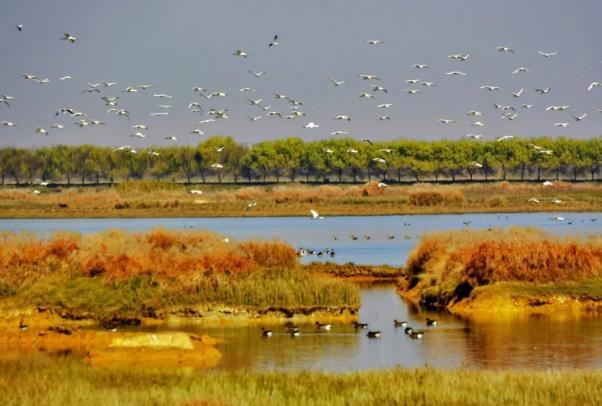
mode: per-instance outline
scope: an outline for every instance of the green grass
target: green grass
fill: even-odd
[[[598,370],[568,371],[446,371],[430,369],[407,370],[399,369],[385,371],[342,374],[307,372],[298,373],[216,372],[181,370],[101,369],[88,367],[76,361],[65,359],[56,361],[26,360],[12,362],[0,361],[0,395],[3,405],[148,405],[211,404],[246,405],[386,405],[409,404],[474,405],[547,405],[552,404],[575,405],[597,405],[602,401],[602,372]]]
[[[41,305],[80,315],[85,315],[98,320],[104,320],[116,316],[126,316],[139,317],[149,310],[160,311],[174,306],[213,305],[225,305],[253,309],[263,309],[269,307],[297,308],[302,307],[359,307],[359,288],[355,285],[340,281],[308,276],[302,269],[262,269],[233,278],[223,275],[204,277],[197,277],[193,291],[181,288],[177,285],[166,285],[155,281],[151,276],[133,277],[115,283],[107,283],[97,278],[82,277],[81,275],[55,275],[42,278],[18,291],[14,298],[23,305]]]

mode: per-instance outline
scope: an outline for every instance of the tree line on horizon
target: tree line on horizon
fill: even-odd
[[[405,139],[369,142],[346,138],[305,141],[297,137],[259,142],[248,146],[226,136],[213,136],[195,146],[189,145],[134,149],[130,147],[118,149],[93,145],[61,145],[33,148],[0,147],[0,183],[29,184],[44,181],[67,184],[106,183],[148,178],[178,182],[282,182],[358,182],[368,180],[380,180],[392,182],[412,181],[507,180],[540,180],[547,178],[574,180],[596,180],[599,176],[602,153],[602,137],[580,140],[564,138],[517,138],[501,141],[449,140],[426,141]]]

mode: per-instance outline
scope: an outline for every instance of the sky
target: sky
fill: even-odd
[[[524,136],[563,135],[573,138],[600,137],[602,118],[602,87],[586,90],[592,81],[602,82],[602,23],[602,3],[598,0],[571,2],[564,0],[458,0],[354,1],[346,0],[266,1],[134,0],[77,1],[73,0],[0,0],[0,93],[15,97],[9,108],[0,102],[0,121],[16,122],[16,127],[0,127],[0,146],[32,147],[57,144],[83,144],[148,146],[168,145],[167,135],[177,136],[177,144],[195,144],[214,134],[228,135],[245,144],[297,135],[307,140],[330,138],[333,131],[348,131],[350,137],[378,139],[462,139],[466,133],[484,134],[486,140],[509,134]],[[266,117],[263,110],[248,103],[248,98],[259,99],[285,116],[291,104],[273,97],[280,92],[301,103],[306,116],[294,119]],[[229,118],[199,126],[198,122],[209,117],[190,112],[186,106],[195,100],[205,108],[228,109]],[[87,118],[105,121],[106,125],[81,128],[73,124],[81,118],[54,115],[58,108],[72,107],[88,114]],[[108,113],[101,96],[120,96],[119,107],[130,111],[131,120]],[[87,84],[103,81],[118,82],[111,88],[100,87],[102,94],[81,94]],[[493,103],[516,106],[518,117],[512,121],[503,118]],[[229,94],[207,100],[191,90],[194,85]],[[126,87],[149,83],[156,87],[133,94],[121,93]],[[21,72],[51,79],[46,86],[21,78]],[[146,139],[132,138],[134,124],[147,124]],[[407,78],[436,82],[432,88],[404,83]],[[571,105],[571,110],[560,112],[544,111],[550,105]],[[447,58],[454,53],[470,53],[469,59],[463,62]],[[382,79],[378,82],[360,80],[358,74],[374,74]],[[66,32],[78,37],[75,44],[58,39]],[[444,74],[455,69],[466,73],[467,77],[451,77]],[[498,85],[503,90],[490,92],[478,88],[483,85]],[[498,53],[496,46],[512,47],[515,53]],[[232,56],[236,48],[246,50],[248,58]],[[549,59],[537,54],[537,50],[559,53]],[[541,96],[533,89],[551,87],[551,93]],[[333,120],[336,115],[351,115],[351,122]],[[279,36],[279,46],[267,47],[275,33]],[[34,132],[38,126],[51,131],[48,137]],[[374,93],[374,101],[358,97],[361,92]],[[512,74],[517,67],[527,67],[532,73]],[[386,88],[388,93],[371,91],[376,83]],[[151,112],[170,111],[169,116],[151,117]],[[468,110],[482,111],[482,117],[468,117]],[[570,114],[590,114],[578,123]],[[445,126],[436,120],[444,118],[458,121]],[[367,45],[366,40],[383,40],[383,45]],[[170,100],[152,96],[159,93],[174,95]],[[410,96],[404,89],[420,89],[421,93]],[[567,129],[553,126],[557,122],[571,123]],[[62,123],[66,128],[49,130],[53,123]],[[414,69],[413,64],[429,64],[429,69]],[[247,71],[267,72],[257,79]],[[381,103],[393,103],[390,109],[377,109]],[[314,129],[302,128],[311,121],[320,126]],[[336,88],[329,79],[346,80]],[[525,88],[519,99],[509,94]],[[264,116],[253,123],[247,115]],[[246,86],[257,89],[253,92],[239,92]],[[199,127],[206,135],[189,134]],[[160,103],[173,106],[168,111],[158,107]],[[75,80],[58,80],[63,75],[71,75]],[[470,126],[479,119],[485,127]],[[524,103],[535,105],[527,110],[520,107]],[[378,120],[381,115],[391,116],[391,120]],[[23,23],[22,33],[15,28]]]

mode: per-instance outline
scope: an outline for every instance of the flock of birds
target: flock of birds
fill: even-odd
[[[304,103],[298,99],[275,91],[272,103],[262,98],[246,97],[252,111],[247,115],[251,123],[267,117],[286,119],[303,119],[308,115],[303,111]],[[99,96],[106,109],[106,113],[128,120],[132,118],[128,109],[121,106],[121,102],[130,103],[134,100],[123,96],[143,93],[155,88],[152,84],[129,85],[122,88],[121,92],[116,95],[105,94],[119,85],[113,81],[88,82],[82,93]],[[200,100],[193,100],[187,106],[188,112],[202,116],[195,128],[190,130],[191,135],[206,135],[205,125],[230,118],[229,108],[223,106],[207,108]],[[535,108],[534,104],[519,102],[529,90],[519,88],[508,92],[519,103],[511,105],[493,104],[494,108],[503,119],[513,121],[529,109]],[[391,91],[383,85],[384,81],[377,74],[359,73],[357,79],[368,86],[357,96],[362,99],[374,100],[377,95],[386,97]],[[73,125],[82,128],[107,124],[102,120],[89,118],[88,114],[74,107],[64,107],[55,112],[55,117],[66,116],[76,120]],[[407,95],[415,96],[428,91],[433,91],[437,84],[434,80],[411,78],[404,81],[407,87],[403,90]],[[206,87],[196,85],[191,88],[192,94],[208,101],[220,103],[232,93],[226,89],[212,90]],[[172,106],[167,102],[175,97],[164,92],[153,92],[152,97],[158,99],[157,111],[148,113],[152,117],[169,116]],[[466,113],[472,121],[470,125],[475,129],[485,127],[483,111],[471,110]],[[66,124],[55,122],[46,127],[35,128],[35,133],[48,136],[65,128]],[[131,138],[146,139],[149,125],[142,123],[132,124]],[[471,63],[470,53],[453,53],[447,57],[463,68]],[[21,78],[43,86],[50,85],[50,78],[23,72]],[[375,162],[385,164],[393,150],[383,148],[371,159]],[[572,110],[570,104],[544,106],[546,111],[560,113]],[[469,76],[464,70],[452,69],[444,74],[450,80]],[[497,93],[504,92],[501,86],[494,84],[484,84],[479,87],[486,92]],[[128,144],[114,147],[114,152],[138,153],[138,149]],[[518,66],[512,72],[513,76],[534,74],[530,67]],[[71,45],[77,46],[78,38],[69,32],[58,38]],[[557,51],[541,51],[537,52],[545,61],[559,57]],[[10,108],[16,97],[2,94],[0,98],[0,104]],[[579,123],[588,117],[589,111],[570,114],[574,123]],[[550,86],[532,89],[545,100],[545,96],[554,91]],[[385,41],[378,39],[366,40],[366,47],[385,47]],[[553,151],[531,143],[530,148],[540,154],[553,155]],[[233,58],[245,59],[249,57],[249,51],[238,49],[231,53]],[[512,55],[518,52],[507,46],[499,46],[494,50],[501,54]],[[411,66],[423,75],[428,73],[430,65],[417,63]],[[279,36],[275,35],[266,44],[269,49],[281,46]],[[385,112],[394,105],[390,102],[378,102],[375,107],[379,111]],[[335,89],[347,85],[347,80],[331,78],[330,83]],[[583,85],[583,91],[591,92],[602,85],[599,81]],[[443,117],[436,120],[443,125],[455,125],[459,119]],[[257,79],[267,76],[267,72],[248,69],[250,77]],[[348,114],[338,114],[332,118],[339,122],[350,122],[353,118]],[[309,121],[300,127],[310,131],[321,127],[316,121]],[[251,94],[257,90],[249,85],[239,89],[237,93]],[[566,128],[572,123],[566,120],[554,122],[554,126]],[[478,140],[485,136],[479,133],[468,133],[465,137]],[[332,136],[347,135],[349,131],[340,129],[330,133]],[[178,135],[165,135],[164,140],[178,142]],[[1,121],[0,126],[15,127],[17,123],[10,121]],[[381,114],[377,119],[387,121],[393,120],[390,114]],[[497,143],[512,139],[514,135],[497,137]],[[58,81],[72,81],[74,77],[64,74]],[[211,166],[215,170],[223,169],[223,163],[216,162]],[[159,152],[148,150],[147,155],[160,156]],[[357,149],[350,148],[345,152],[357,155]],[[333,154],[332,149],[324,148],[323,154]],[[482,169],[482,164],[475,161],[470,164]],[[22,24],[15,26],[19,32],[24,32]],[[370,138],[361,140],[371,144]],[[278,108],[271,105],[279,102]]]
[[[405,333],[409,338],[417,340],[422,339],[425,333],[425,330],[419,330],[413,327],[409,326],[407,321],[401,321],[396,319],[392,321],[395,328],[403,328]],[[367,337],[372,339],[381,337],[383,333],[379,330],[372,330],[368,329],[369,324],[357,321],[352,324],[356,332],[367,330],[366,335]],[[284,334],[288,335],[291,337],[297,337],[301,335],[301,328],[293,323],[287,323],[284,327]],[[314,322],[316,332],[327,332],[331,330],[332,324],[327,323]],[[261,327],[261,335],[266,338],[272,337],[275,333],[274,330]],[[434,319],[426,318],[425,323],[426,327],[436,327],[438,322]]]

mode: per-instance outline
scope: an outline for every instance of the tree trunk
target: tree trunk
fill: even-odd
[[[505,182],[506,178],[506,169],[505,164],[502,164],[503,179]]]
[[[542,180],[541,179],[541,165],[538,165],[537,178],[538,181]]]
[[[526,168],[526,164],[523,163],[521,166],[521,182],[524,181],[525,170]]]
[[[456,181],[456,177],[455,170],[450,170],[451,175],[452,179],[452,183],[455,183]]]

